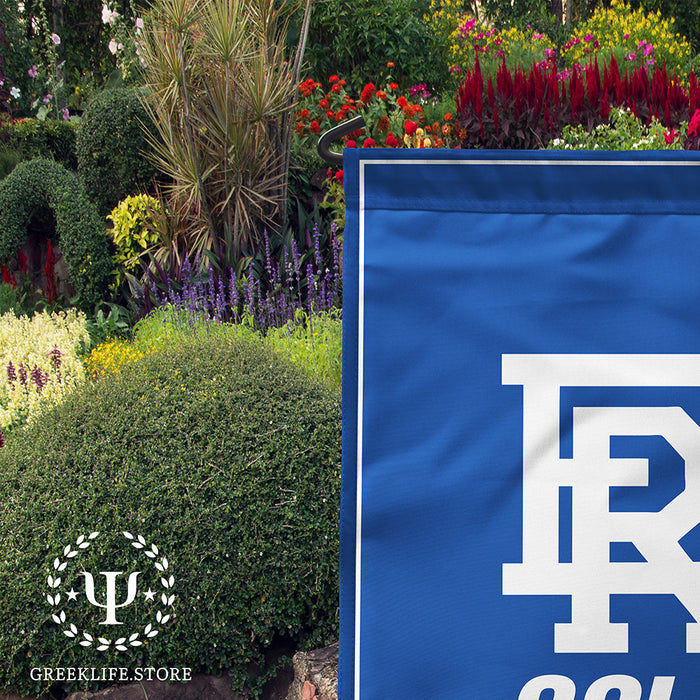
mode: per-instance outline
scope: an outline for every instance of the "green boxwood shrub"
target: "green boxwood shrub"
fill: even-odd
[[[116,88],[99,92],[89,103],[81,119],[77,134],[78,171],[90,198],[97,204],[101,215],[106,215],[125,197],[148,189],[155,172],[154,167],[144,154],[150,150],[142,125],[149,125],[150,118],[140,101],[136,89]]]
[[[67,264],[69,280],[77,294],[76,305],[89,313],[106,292],[113,267],[104,225],[76,177],[57,162],[42,157],[20,163],[0,184],[0,264],[10,262],[27,237],[27,227],[33,214],[47,209],[52,212],[56,223],[56,233],[62,253]]]
[[[31,681],[30,670],[37,667],[189,667],[195,672],[229,672],[236,689],[245,685],[251,663],[262,663],[264,651],[281,638],[301,647],[327,643],[337,634],[338,572],[337,568],[341,438],[340,393],[316,382],[259,345],[214,332],[175,342],[114,374],[76,390],[38,424],[12,436],[0,453],[0,653],[0,690],[36,694],[48,685]],[[118,611],[121,631],[99,625],[101,611],[83,602],[50,604],[46,595],[84,588],[83,571],[121,571],[129,551],[140,571],[150,564],[122,533],[143,537],[144,549],[157,545],[159,563],[166,556],[176,598],[166,624],[153,623],[158,635],[146,640],[143,623],[154,616],[144,598]],[[138,631],[146,643],[115,652],[115,635]],[[101,652],[95,644],[80,646],[86,632],[113,642]],[[74,624],[78,637],[70,639],[62,632]],[[65,547],[70,545],[79,554],[72,563]],[[156,574],[157,604],[164,590]],[[48,576],[61,577],[60,585],[51,587]],[[60,572],[54,562],[70,562]],[[101,533],[90,545],[90,533]]]
[[[20,160],[28,160],[39,157],[50,157],[59,162],[70,170],[77,170],[76,139],[76,122],[63,120],[27,118],[7,122],[4,127],[5,131],[4,139],[9,149],[17,154]]]

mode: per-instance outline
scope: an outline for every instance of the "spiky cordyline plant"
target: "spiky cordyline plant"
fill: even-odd
[[[139,48],[147,86],[146,103],[158,131],[151,138],[156,166],[172,180],[165,191],[180,212],[187,210],[187,226],[178,230],[187,239],[176,246],[201,259],[237,259],[242,251],[257,248],[264,228],[280,230],[285,205],[291,114],[305,38],[304,30],[293,62],[288,60],[284,44],[289,10],[272,0],[157,0],[152,7]],[[311,0],[306,0],[305,22],[308,22]],[[232,240],[234,250],[225,250]]]

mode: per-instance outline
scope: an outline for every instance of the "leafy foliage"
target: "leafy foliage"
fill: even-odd
[[[145,155],[150,149],[144,130],[150,126],[150,119],[139,98],[136,90],[128,88],[116,88],[98,93],[90,102],[80,122],[77,134],[78,171],[88,194],[97,205],[100,214],[105,215],[126,197],[148,189],[156,170]]]
[[[307,74],[316,80],[336,73],[346,76],[352,89],[359,92],[367,82],[380,83],[385,79],[387,62],[395,63],[394,75],[401,89],[405,90],[415,83],[426,82],[434,89],[442,89],[447,77],[437,36],[423,20],[428,4],[415,0],[335,0],[315,3],[310,27],[307,59],[310,65]]]
[[[63,165],[70,170],[77,170],[76,137],[76,122],[64,120],[25,118],[9,121],[5,125],[5,141],[8,148],[17,154],[18,160],[28,160],[39,157],[50,157]]]
[[[155,222],[154,217],[160,210],[159,200],[149,195],[141,194],[127,197],[118,204],[106,218],[112,222],[111,236],[116,249],[114,259],[117,266],[118,284],[122,281],[125,272],[129,272],[138,267],[140,259],[147,250],[158,243],[159,238],[155,230]]]
[[[68,268],[69,280],[76,292],[76,305],[86,311],[90,311],[106,292],[112,265],[103,224],[81,185],[74,175],[53,160],[37,158],[19,164],[0,184],[0,262],[5,263],[12,259],[27,237],[27,227],[34,213],[49,210],[55,218],[56,234]]]
[[[166,187],[168,210],[176,213],[182,223],[160,254],[161,265],[168,258],[199,257],[202,265],[208,262],[235,266],[240,257],[260,249],[263,228],[282,232],[286,198],[286,178],[291,114],[300,50],[293,61],[288,60],[284,43],[288,17],[285,6],[270,0],[215,0],[205,3],[191,3],[186,0],[159,0],[145,18],[145,28],[140,45],[147,88],[147,103],[160,138],[151,142],[155,152],[153,162],[170,180]]]
[[[229,673],[239,691],[248,679],[249,663],[262,663],[265,649],[281,637],[301,646],[326,644],[337,632],[337,575],[341,421],[339,393],[311,380],[259,346],[217,334],[200,335],[151,354],[96,383],[77,390],[38,424],[19,434],[0,451],[0,596],[4,612],[0,625],[0,652],[6,661],[0,670],[0,688],[37,695],[42,685],[29,679],[30,666],[118,666],[191,667],[194,672]],[[145,536],[169,559],[177,594],[170,619],[148,643],[120,653],[84,647],[66,638],[37,592],[66,545],[94,531],[104,533],[106,547],[93,546],[79,565],[87,570],[113,570],[121,550],[115,543],[124,531]],[[144,604],[119,611],[125,630],[143,628]],[[94,630],[89,605],[69,613],[78,630]],[[82,586],[78,566],[65,571],[63,588]]]
[[[549,148],[560,150],[643,150],[681,149],[683,145],[683,133],[666,129],[656,118],[652,117],[651,123],[647,125],[635,117],[631,110],[622,108],[613,108],[610,114],[609,122],[595,126],[592,130],[588,131],[581,125],[574,126],[570,125],[565,126],[561,137],[550,142]]]

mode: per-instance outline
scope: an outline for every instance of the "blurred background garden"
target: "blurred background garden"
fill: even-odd
[[[180,603],[157,640],[128,649],[129,663],[189,666],[197,672],[229,673],[235,686],[256,693],[276,668],[265,665],[268,649],[319,646],[338,637],[338,517],[340,492],[342,261],[345,213],[342,169],[328,166],[315,151],[321,133],[359,114],[366,125],[344,136],[334,148],[700,149],[700,93],[694,69],[700,49],[700,5],[694,0],[296,0],[80,0],[13,0],[0,4],[0,591],[0,690],[32,694],[48,688],[28,675],[31,666],[116,664],[115,657],[88,644],[66,646],[68,631],[57,607],[36,597],[59,550],[96,528],[113,533],[141,528],[179,558]]]

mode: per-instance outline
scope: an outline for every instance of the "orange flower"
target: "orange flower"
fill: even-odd
[[[331,75],[329,79],[329,83],[334,84],[332,83],[337,83],[339,80],[339,76],[335,75]]]
[[[397,100],[397,105],[402,108],[406,106],[408,103],[407,99],[403,96],[400,96]]]
[[[377,90],[376,96],[381,99],[384,100],[387,98],[387,94],[384,91],[380,90],[378,92]]]
[[[319,105],[322,109],[327,110],[329,107],[329,103],[327,99],[324,98],[319,101]]]
[[[394,62],[388,62],[387,65],[388,68],[394,68],[395,66]]]
[[[451,112],[444,115],[445,122],[446,121],[450,121],[452,118]]]
[[[342,87],[338,84],[334,84],[331,89],[332,92],[338,94],[342,91]]]
[[[388,88],[390,90],[397,90],[399,87],[400,86],[396,83],[389,83]]]

